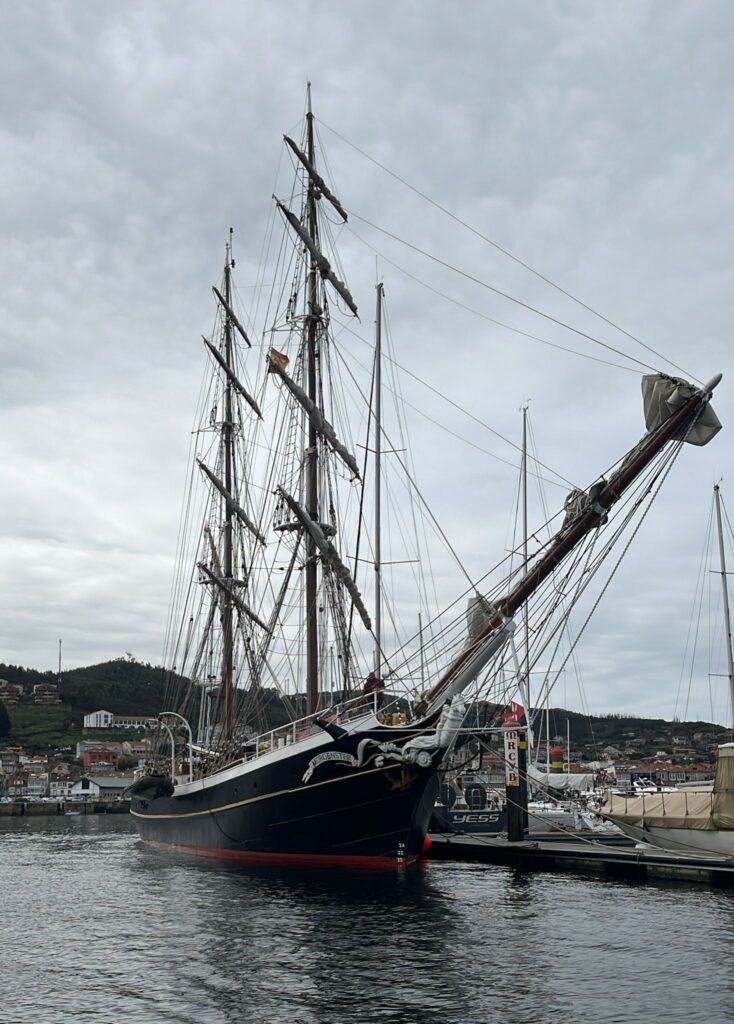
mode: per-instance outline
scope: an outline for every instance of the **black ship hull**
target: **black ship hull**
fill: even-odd
[[[421,854],[438,790],[437,767],[444,751],[425,752],[416,764],[383,752],[381,745],[408,739],[389,727],[346,735],[335,741],[322,733],[285,748],[231,766],[192,783],[160,787],[160,780],[140,781],[132,792],[131,811],[144,842],[193,853],[235,860],[281,862],[296,860],[370,867],[403,865],[415,861]]]

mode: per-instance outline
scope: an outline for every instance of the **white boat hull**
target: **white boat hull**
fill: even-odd
[[[680,854],[691,854],[702,853],[723,856],[734,857],[734,831],[707,829],[670,828],[652,826],[640,827],[614,820],[615,825],[631,838],[639,842]]]

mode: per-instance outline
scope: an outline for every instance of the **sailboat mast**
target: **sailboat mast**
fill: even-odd
[[[524,573],[527,573],[528,561],[528,508],[527,485],[527,406],[523,406],[522,411],[522,506],[523,526],[523,563]],[[526,600],[523,611],[525,642],[524,674],[525,692],[527,706],[528,722],[530,714],[530,658],[529,635],[529,606]]]
[[[313,538],[307,534],[306,541],[306,638],[307,660],[307,714],[313,714],[317,710],[319,688],[318,671],[317,562],[316,547]],[[317,267],[312,252],[309,256],[307,290],[307,326],[306,347],[307,369],[307,392],[310,399],[318,406],[317,380],[317,329],[320,313],[318,298]],[[315,522],[319,523],[318,494],[318,466],[317,433],[313,421],[309,418],[306,475],[306,505],[308,513]],[[316,201],[313,184],[309,176],[307,204],[307,230],[312,241],[317,245],[318,235]],[[307,155],[310,162],[314,167],[314,139],[313,116],[311,108],[311,87],[308,83],[307,136]]]
[[[720,491],[719,486],[715,484],[714,489],[720,559],[725,623],[726,644],[728,663],[728,672],[732,720],[734,727],[734,657],[732,651],[732,638],[727,577],[722,524]]]
[[[222,685],[224,701],[224,723],[223,738],[226,743],[232,740],[234,725],[233,648],[233,604],[232,597],[233,575],[233,508],[228,500],[225,504],[225,514],[223,544],[223,573],[226,585],[222,592],[222,624],[223,644],[222,667]],[[233,493],[233,454],[234,435],[232,385],[231,378],[226,374],[225,395],[225,412],[222,430],[224,454],[224,483],[229,494]],[[230,228],[230,239],[227,245],[224,288],[227,305],[231,308],[231,250],[232,232]],[[233,367],[233,344],[231,319],[228,312],[225,318],[225,358],[228,367]]]
[[[381,582],[381,340],[383,283],[378,283],[376,287],[375,367],[375,508],[374,512],[375,522],[374,564],[375,572],[375,622],[374,626],[375,648],[375,673],[379,679],[381,675],[381,653],[382,649],[381,628],[382,589]]]

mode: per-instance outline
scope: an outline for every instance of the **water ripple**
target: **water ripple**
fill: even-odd
[[[501,867],[436,863],[402,874],[236,868],[148,849],[139,842],[128,817],[4,820],[0,825],[0,882],[4,955],[3,1018],[10,1024],[68,1024],[72,1022],[144,1024],[227,1024],[249,1018],[268,1024],[388,1024],[469,1024],[492,1021],[525,1024],[561,1015],[571,1023],[595,1016],[610,1024],[722,1022],[732,1020],[732,894],[702,887],[658,884],[642,886],[565,874],[523,874]]]

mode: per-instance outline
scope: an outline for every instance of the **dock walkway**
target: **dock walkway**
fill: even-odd
[[[506,865],[529,871],[546,870],[591,872],[636,881],[661,878],[701,882],[722,887],[734,887],[734,859],[713,855],[688,855],[635,845],[625,838],[606,835],[600,838],[562,837],[553,838],[549,836],[510,843],[506,838],[476,835],[454,835],[430,833],[432,844],[428,855],[430,859],[471,861]]]

